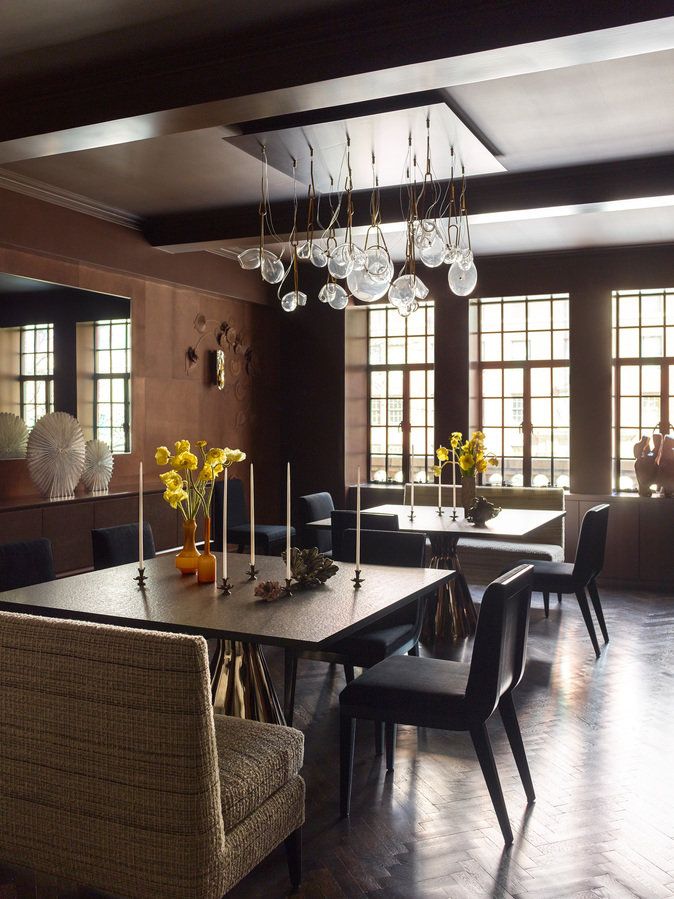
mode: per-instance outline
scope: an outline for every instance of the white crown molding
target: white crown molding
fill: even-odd
[[[95,203],[88,198],[57,188],[34,179],[10,172],[0,167],[0,188],[8,190],[69,209],[73,211],[136,230],[140,230],[138,220],[132,215],[121,210]]]

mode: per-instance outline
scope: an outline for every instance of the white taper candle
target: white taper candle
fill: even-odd
[[[139,529],[139,548],[138,552],[139,562],[139,568],[144,569],[143,544],[143,464],[140,460],[139,467],[139,503],[138,507]]]
[[[360,570],[360,553],[361,509],[361,486],[360,482],[361,476],[361,470],[359,466],[357,469],[357,497],[356,510],[357,514],[356,519],[356,570]]]
[[[223,561],[222,565],[223,579],[226,581],[228,575],[227,566],[227,501],[228,479],[228,470],[225,466],[224,472],[223,485],[223,507],[222,530],[222,549]]]
[[[255,520],[254,497],[254,471],[253,464],[251,461],[250,470],[250,562],[251,566],[255,566]]]
[[[291,485],[290,464],[288,461],[287,466],[287,498],[286,521],[286,579],[290,581],[291,575]]]

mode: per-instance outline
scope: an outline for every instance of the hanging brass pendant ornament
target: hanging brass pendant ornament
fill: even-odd
[[[297,214],[296,171],[297,161],[293,158],[293,200],[294,204],[293,225],[289,240],[291,252],[291,262],[285,273],[277,292],[279,296],[283,310],[287,312],[292,312],[299,306],[306,305],[307,298],[306,294],[299,290],[298,265]],[[280,295],[282,286],[291,269],[293,273],[293,290],[287,292],[282,296]]]

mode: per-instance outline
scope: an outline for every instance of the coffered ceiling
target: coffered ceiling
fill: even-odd
[[[249,0],[245,3],[163,0],[140,4],[133,0],[2,0],[0,16],[0,185],[138,227],[152,244],[172,252],[215,252],[230,256],[258,240],[262,145],[265,149],[273,224],[281,239],[291,227],[294,192],[304,227],[311,159],[319,198],[317,234],[327,224],[346,183],[348,138],[356,225],[362,231],[370,221],[370,194],[375,176],[380,186],[380,212],[391,251],[402,254],[401,226],[407,202],[407,170],[420,184],[427,175],[427,138],[434,184],[445,188],[454,154],[457,171],[465,167],[473,250],[478,255],[674,242],[674,18],[670,2],[606,3],[475,2],[463,8],[446,2],[323,0]]]

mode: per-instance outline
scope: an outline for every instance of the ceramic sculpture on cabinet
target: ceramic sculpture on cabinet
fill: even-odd
[[[24,421],[18,415],[8,412],[0,412],[0,459],[8,459],[21,458],[25,457],[28,438],[28,429]]]
[[[84,466],[81,479],[87,491],[94,493],[102,493],[107,492],[113,469],[113,455],[107,443],[101,440],[95,439],[86,442],[85,449]]]
[[[52,499],[72,497],[83,470],[85,458],[85,441],[80,425],[74,417],[64,412],[54,412],[44,416],[37,421],[32,430],[28,439],[26,454],[27,463],[30,476],[41,496]]]

